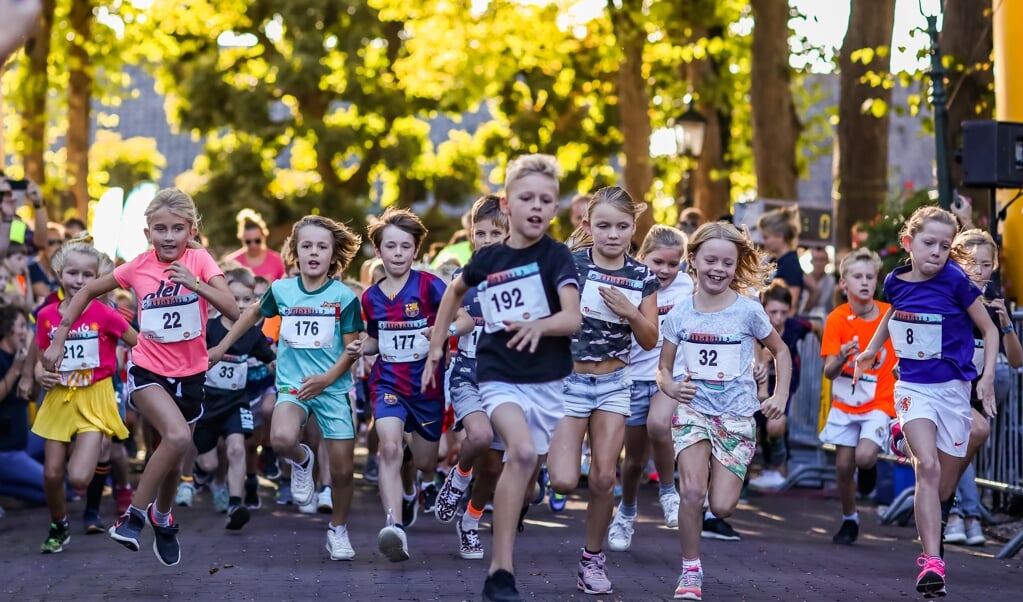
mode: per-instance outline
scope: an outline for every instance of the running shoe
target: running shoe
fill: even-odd
[[[281,473],[277,455],[273,448],[268,446],[262,446],[261,460],[262,472],[264,477],[269,480],[274,481],[281,477]]]
[[[327,514],[333,512],[332,491],[331,486],[323,485],[316,497],[317,510],[318,512]]]
[[[701,535],[703,538],[720,540],[725,541],[739,541],[741,537],[731,526],[730,524],[723,519],[715,517],[713,518],[705,518],[703,521]]]
[[[484,556],[484,551],[479,534],[478,529],[464,529],[461,520],[455,521],[456,527],[456,531],[459,537],[459,552],[462,559],[482,559]]]
[[[250,519],[250,512],[247,506],[244,505],[232,506],[227,510],[227,520],[225,528],[229,530],[240,530]]]
[[[192,506],[195,493],[195,488],[192,482],[181,481],[178,486],[174,501],[175,506],[190,507]]]
[[[181,556],[180,551],[180,547],[177,536],[179,531],[179,526],[173,522],[173,516],[169,517],[169,524],[166,526],[160,526],[156,524],[153,517],[154,505],[150,503],[146,514],[148,521],[153,528],[154,534],[153,550],[157,558],[163,565],[168,567],[177,565],[180,561]]]
[[[845,545],[850,545],[855,542],[858,537],[858,530],[859,526],[857,522],[853,520],[843,520],[839,530],[833,537],[832,540],[834,544]]]
[[[429,514],[434,512],[438,495],[438,488],[436,484],[431,482],[424,485],[422,489],[423,505],[423,512]]]
[[[922,568],[917,578],[916,587],[917,591],[924,594],[926,598],[942,597],[947,595],[945,579],[945,563],[941,558],[922,555],[917,560],[917,565]]]
[[[117,508],[119,514],[124,514],[128,509],[131,503],[132,493],[133,493],[131,485],[114,486],[114,496]]]
[[[897,457],[904,460],[908,455],[905,451],[905,438],[898,418],[893,418],[890,423],[890,452]]]
[[[522,598],[516,588],[514,576],[509,572],[503,569],[499,569],[492,574],[488,575],[485,581],[482,594],[482,598],[483,602],[521,602]]]
[[[47,554],[60,553],[63,549],[63,545],[67,544],[70,540],[70,524],[65,520],[58,522],[51,522],[48,536],[41,546],[41,553]]]
[[[299,505],[298,508],[299,512],[305,514],[318,514],[318,502],[317,497],[319,496],[314,496],[308,503],[303,505]]]
[[[417,495],[411,500],[402,499],[402,526],[406,528],[411,527],[415,522],[417,518],[419,507],[419,496]]]
[[[335,527],[328,526],[327,535],[326,548],[330,555],[330,560],[343,561],[350,560],[354,558],[356,554],[349,538],[347,526]]]
[[[542,464],[538,472],[537,479],[537,494],[531,503],[534,505],[538,505],[542,503],[547,494],[547,485],[549,477],[546,464]]]
[[[965,525],[965,521],[962,518],[958,517],[955,521],[949,521],[946,527],[943,542],[950,544],[967,544],[967,537]]]
[[[224,484],[218,484],[214,482],[210,482],[210,490],[212,494],[214,511],[218,513],[226,513],[230,504],[230,495],[227,486]]]
[[[261,508],[261,499],[259,495],[259,484],[258,479],[254,474],[246,478],[244,489],[245,487],[244,502],[245,506],[251,510],[256,510]]]
[[[123,545],[132,551],[139,551],[140,545],[141,532],[145,525],[145,516],[139,512],[132,512],[129,507],[117,520],[114,525],[108,531],[112,539]]]
[[[292,467],[291,490],[294,502],[300,506],[308,504],[313,498],[315,494],[315,487],[313,479],[313,472],[315,460],[312,450],[306,444],[300,444],[300,448],[306,453],[305,467],[301,463],[297,463],[287,460]]]
[[[98,534],[106,532],[106,528],[101,519],[98,511],[92,510],[86,510],[83,515],[84,530],[87,535]]]
[[[974,546],[985,546],[986,540],[980,519],[974,519],[965,527],[966,538],[965,545]]]
[[[752,489],[774,491],[781,489],[784,485],[786,481],[786,477],[782,475],[779,471],[767,469],[763,471],[759,476],[750,480],[749,485]]]
[[[379,480],[379,469],[377,456],[375,454],[367,455],[363,471],[363,479],[368,483],[373,484],[377,484]]]
[[[434,509],[436,517],[442,522],[450,522],[457,512],[458,505],[466,491],[456,488],[453,484],[453,475],[456,471],[452,469],[437,492]]]
[[[409,556],[406,531],[400,526],[391,524],[381,529],[378,535],[378,549],[386,558],[392,562],[399,562],[409,560]]]
[[[601,552],[588,558],[581,558],[578,565],[577,587],[586,594],[608,594],[612,593],[612,584],[607,576],[605,555]]]
[[[276,497],[276,503],[279,505],[290,505],[294,503],[294,501],[291,490],[291,483],[290,479],[281,479],[279,482]]]
[[[622,552],[629,550],[634,532],[634,524],[636,517],[625,517],[620,511],[617,512],[608,529],[608,546],[611,551]]]
[[[198,490],[208,485],[211,479],[211,475],[205,471],[199,466],[198,461],[193,464],[193,482],[197,490]]]
[[[673,490],[672,492],[663,494],[659,496],[659,502],[662,508],[665,526],[672,529],[678,528],[678,515],[680,503],[680,498],[678,492]]]
[[[557,513],[563,512],[565,510],[567,502],[567,497],[568,496],[556,493],[553,489],[549,489],[549,505],[552,512]]]
[[[702,600],[702,588],[703,574],[701,569],[697,567],[692,567],[682,571],[678,579],[673,599],[694,600]]]

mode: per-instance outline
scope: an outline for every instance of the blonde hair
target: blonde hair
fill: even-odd
[[[786,244],[791,245],[798,237],[801,231],[798,207],[793,205],[769,211],[760,216],[757,222],[758,229],[763,233],[781,237]]]
[[[236,217],[237,229],[237,237],[240,239],[244,237],[244,231],[251,229],[259,229],[264,239],[269,235],[269,231],[265,222],[261,214],[249,208],[245,208],[238,212]]]
[[[83,232],[81,236],[65,243],[55,252],[50,261],[51,267],[59,282],[67,259],[70,254],[75,253],[88,256],[93,259],[96,263],[97,276],[101,275],[101,269],[104,259],[112,265],[112,261],[103,253],[97,249],[93,244],[93,238],[87,232]]]
[[[656,224],[651,227],[643,241],[637,256],[641,259],[645,257],[649,254],[659,249],[666,248],[678,249],[680,255],[684,255],[686,250],[687,240],[686,236],[681,230],[666,225]]]
[[[288,266],[297,266],[297,252],[300,232],[302,228],[316,226],[327,230],[332,234],[333,246],[331,260],[327,275],[332,278],[336,273],[344,271],[357,253],[362,240],[360,236],[344,225],[332,219],[318,215],[307,215],[296,222],[293,226],[291,233],[284,243],[283,252],[283,259]]]
[[[147,224],[151,222],[153,215],[160,210],[164,210],[187,221],[198,231],[201,227],[201,220],[194,201],[189,195],[177,188],[168,188],[159,190],[144,212]],[[200,242],[190,238],[187,247],[196,249],[204,248]]]
[[[993,261],[993,269],[997,269],[999,265],[998,247],[989,233],[979,229],[973,228],[959,233],[955,238],[952,244],[950,255],[956,262],[965,267],[971,260],[975,249],[981,246],[988,246],[991,248]]]
[[[428,233],[428,229],[418,216],[410,210],[391,206],[386,209],[379,219],[368,227],[367,233],[374,247],[379,249],[382,242],[383,231],[388,226],[393,226],[409,234],[413,237],[415,247],[417,255],[423,241]]]
[[[532,174],[538,174],[551,178],[557,187],[562,173],[555,157],[548,154],[527,154],[521,155],[510,161],[506,169],[505,182],[505,190],[517,180]]]
[[[695,258],[703,244],[710,240],[717,239],[725,240],[735,245],[737,250],[737,261],[734,278],[730,284],[731,289],[742,295],[753,297],[766,287],[769,277],[775,270],[775,264],[768,261],[766,253],[754,244],[745,230],[741,231],[730,223],[721,221],[705,223],[697,229],[688,243],[687,252],[687,272],[696,279]]]
[[[647,204],[643,202],[636,203],[626,189],[616,186],[600,188],[593,194],[587,205],[586,214],[588,223],[595,208],[602,204],[608,204],[620,211],[631,216],[634,220],[647,209]],[[571,235],[572,242],[571,251],[592,247],[594,242],[588,229],[581,223]]]
[[[880,257],[876,252],[864,247],[860,247],[846,254],[842,259],[839,266],[839,273],[840,277],[844,278],[848,269],[855,263],[861,261],[869,263],[872,267],[875,273],[879,272],[882,265],[882,261]]]
[[[900,245],[903,238],[908,236],[912,239],[921,231],[927,222],[933,221],[950,226],[954,232],[958,230],[958,223],[955,217],[952,213],[934,205],[928,205],[917,209],[903,225],[899,234]]]

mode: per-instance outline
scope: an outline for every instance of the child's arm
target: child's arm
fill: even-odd
[[[1004,334],[1002,338],[1002,342],[1009,365],[1013,368],[1019,368],[1023,363],[1023,349],[1013,327],[1011,319],[1007,312],[1004,299],[999,298],[992,301],[988,306],[995,309],[998,319],[998,325]]]
[[[15,385],[15,381],[18,379],[22,372],[23,367],[28,357],[28,348],[19,348],[15,354],[11,365],[5,374],[0,378],[0,402],[7,398]]]
[[[564,285],[559,289],[560,311],[546,318],[529,322],[506,322],[505,327],[507,331],[515,333],[509,341],[507,347],[522,351],[527,349],[531,354],[535,351],[542,337],[547,336],[569,336],[577,332],[581,326],[582,316],[580,309],[580,299],[578,287],[574,284]]]
[[[239,316],[239,309],[223,275],[213,276],[207,283],[193,273],[189,268],[179,261],[175,261],[163,271],[170,273],[169,280],[194,291],[205,299],[226,317],[231,320],[237,320]]]
[[[984,342],[984,370],[977,384],[977,395],[982,403],[985,415],[993,417],[996,412],[994,393],[994,372],[997,361],[999,338],[998,330],[993,323],[981,297],[977,297],[967,310],[969,315],[978,329],[982,331]]]
[[[633,305],[620,291],[612,287],[602,287],[597,290],[610,309],[623,318],[627,319],[637,343],[645,350],[653,349],[656,345],[659,334],[658,329],[658,313],[656,294],[652,294],[643,299],[638,307]]]
[[[464,308],[459,307],[455,318],[452,323],[455,327],[454,336],[463,336],[472,332],[475,327],[475,321]]]
[[[241,314],[228,332],[218,345],[208,350],[209,360],[209,366],[212,366],[219,362],[230,347],[245,333],[252,328],[258,323],[261,316],[260,304],[252,304],[245,312]],[[233,295],[230,302],[234,303]]]
[[[761,341],[774,357],[776,381],[773,395],[762,403],[761,410],[768,419],[777,419],[784,416],[789,394],[792,365],[792,361],[788,348],[776,331],[772,331],[766,338]]]
[[[688,403],[692,401],[696,391],[696,385],[691,382],[688,374],[683,380],[675,382],[673,373],[676,355],[678,350],[677,345],[666,338],[663,342],[658,364],[658,368],[655,377],[659,389],[669,397],[680,403]]]
[[[841,345],[839,353],[830,355],[826,357],[823,373],[826,378],[833,380],[840,375],[843,367],[848,363],[849,359],[856,355],[859,351],[859,342],[858,337],[854,336],[851,340]]]
[[[121,335],[120,340],[130,347],[133,347],[137,345],[138,337],[138,333],[133,327],[129,326]]]
[[[30,332],[29,334],[30,340],[26,346],[28,353],[25,361],[22,365],[21,376],[18,386],[18,393],[22,398],[29,399],[33,399],[33,391],[35,383],[34,373],[34,369],[39,353],[34,334]]]
[[[302,378],[300,390],[296,396],[298,400],[307,401],[321,394],[325,388],[339,379],[351,368],[354,360],[348,353],[342,352],[333,366],[326,373],[309,375]],[[359,339],[359,332],[342,333],[342,342],[345,347]]]
[[[434,327],[430,342],[430,348],[424,365],[422,382],[421,387],[424,392],[434,385],[436,367],[444,361],[447,348],[450,326],[458,311],[469,288],[459,274],[447,287],[438,308],[434,323]],[[371,340],[368,338],[363,341],[363,355],[370,355],[365,352],[367,342]],[[578,310],[578,293],[574,291],[576,299],[576,306]],[[372,346],[376,347],[376,340],[372,338]]]
[[[894,307],[889,307],[879,324],[870,342],[865,350],[857,356],[854,368],[854,373],[853,380],[854,384],[858,381],[859,377],[875,363],[876,356],[890,335],[889,331],[888,324],[894,312]]]
[[[111,272],[90,282],[77,293],[71,299],[59,325],[52,335],[50,346],[43,355],[42,362],[45,369],[49,371],[57,371],[63,356],[63,348],[69,329],[81,315],[92,300],[98,296],[109,292],[120,286]]]

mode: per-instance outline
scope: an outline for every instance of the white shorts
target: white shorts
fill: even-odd
[[[862,413],[851,413],[832,407],[829,412],[826,423],[819,436],[821,442],[838,446],[856,447],[861,439],[865,439],[877,444],[882,450],[886,449],[889,436],[889,416],[882,411],[877,409]]]
[[[514,403],[522,409],[538,456],[549,451],[552,434],[564,413],[563,393],[564,389],[563,379],[544,383],[528,384],[516,384],[491,381],[479,383],[479,391],[484,410],[491,419],[496,408],[506,403]],[[495,428],[495,441],[498,433]]]
[[[971,382],[956,380],[939,383],[922,384],[905,382],[900,380],[895,383],[894,395],[896,412],[902,429],[909,422],[916,419],[925,419],[935,424],[937,448],[948,455],[961,458],[966,456],[972,418],[970,402]]]

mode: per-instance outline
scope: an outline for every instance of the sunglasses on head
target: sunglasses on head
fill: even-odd
[[[244,242],[245,245],[257,245],[262,244],[263,241],[261,237],[256,239],[245,239]]]

